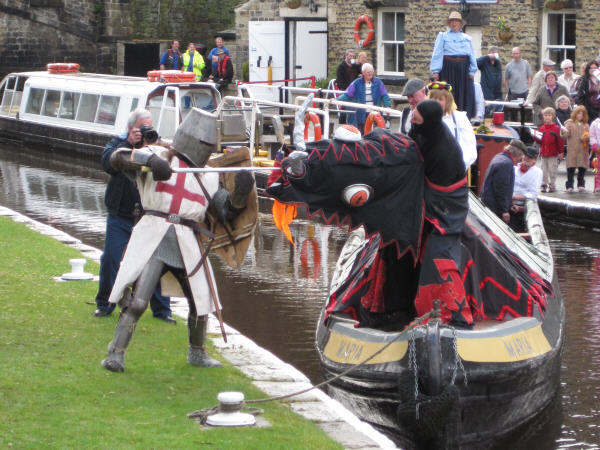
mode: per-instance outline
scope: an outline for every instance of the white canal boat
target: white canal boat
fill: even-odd
[[[170,71],[150,71],[148,78],[88,73],[79,72],[77,64],[48,64],[48,71],[10,73],[0,83],[0,140],[75,154],[95,156],[100,154],[109,139],[124,132],[127,128],[127,119],[130,112],[138,107],[145,107],[152,113],[154,126],[162,138],[171,139],[177,127],[193,107],[212,111],[220,104],[220,95],[212,83],[201,83],[190,80],[189,73]]]

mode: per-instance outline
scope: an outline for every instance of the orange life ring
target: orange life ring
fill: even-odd
[[[308,112],[305,116],[305,122],[304,137],[305,141],[308,140],[308,128],[310,123],[314,124],[313,125],[314,133],[314,141],[318,141],[322,139],[322,133],[320,120],[317,114],[312,112]]]
[[[368,15],[361,15],[356,22],[354,28],[354,39],[357,44],[362,48],[366,48],[370,44],[374,37],[374,28],[372,20]],[[367,25],[368,29],[368,33],[366,39],[361,40],[360,33],[360,29],[363,23]]]
[[[172,82],[196,82],[196,77],[195,73],[191,72],[185,72],[177,70],[154,70],[147,72],[147,80],[153,82],[163,82],[167,83]]]
[[[77,63],[48,63],[46,66],[48,73],[69,73],[78,72],[80,65]]]
[[[364,134],[366,134],[372,131],[373,126],[374,122],[376,126],[380,128],[385,128],[385,122],[383,118],[379,112],[373,111],[368,115],[368,116],[365,122],[365,125]]]

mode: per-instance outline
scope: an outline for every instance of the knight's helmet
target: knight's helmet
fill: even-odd
[[[211,153],[217,150],[217,115],[193,107],[185,119],[178,128],[174,136],[172,145],[178,152],[182,153],[186,156],[199,167],[203,167],[210,157]]]

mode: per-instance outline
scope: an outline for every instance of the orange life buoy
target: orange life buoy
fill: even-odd
[[[69,73],[78,72],[80,65],[77,63],[49,63],[46,65],[48,73]]]
[[[314,124],[313,125],[314,133],[314,141],[318,141],[322,139],[322,133],[320,120],[317,114],[312,112],[308,112],[305,116],[305,122],[304,137],[305,141],[308,140],[308,128],[310,123]]]
[[[163,82],[167,83],[172,82],[192,82],[196,81],[196,77],[195,73],[191,72],[185,72],[178,70],[155,70],[147,72],[147,77],[148,81],[155,82]]]
[[[380,128],[385,128],[385,122],[383,118],[379,112],[373,111],[368,116],[365,122],[365,125],[364,134],[366,134],[372,131],[373,126],[374,122],[376,126]]]
[[[354,39],[358,45],[362,48],[366,48],[370,44],[374,37],[374,28],[372,20],[368,15],[361,15],[356,22],[354,28]],[[368,29],[368,33],[366,39],[361,40],[360,33],[360,29],[363,23],[367,25]]]

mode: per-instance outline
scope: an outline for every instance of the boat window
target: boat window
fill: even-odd
[[[104,94],[101,98],[100,105],[98,109],[98,115],[96,119],[96,123],[111,125],[115,124],[120,98],[121,97],[113,96],[104,96]]]
[[[14,88],[15,82],[15,77],[10,77],[5,84],[5,88],[2,96],[2,102],[0,108],[1,114],[9,114],[11,105],[13,101],[13,95],[14,93],[13,88],[9,87],[12,85]]]
[[[37,88],[31,88],[28,99],[25,111],[26,113],[35,114],[40,114],[41,108],[43,102],[45,90]]]
[[[130,112],[134,110],[138,107],[139,102],[139,98],[133,98],[132,101],[131,105]]]
[[[94,121],[98,107],[99,99],[99,95],[89,94],[82,94],[81,97],[79,107],[77,111],[76,120],[81,121],[94,122]]]
[[[212,93],[209,91],[201,91],[199,92],[192,92],[191,94],[193,99],[193,103],[195,107],[209,111],[215,110],[215,106],[213,100]]]
[[[79,93],[67,92],[63,92],[63,99],[59,115],[60,118],[69,119],[74,120],[80,95]]]
[[[48,90],[46,96],[46,97],[42,111],[42,115],[53,117],[57,117],[57,115],[60,103],[60,99],[61,91],[53,90]]]

